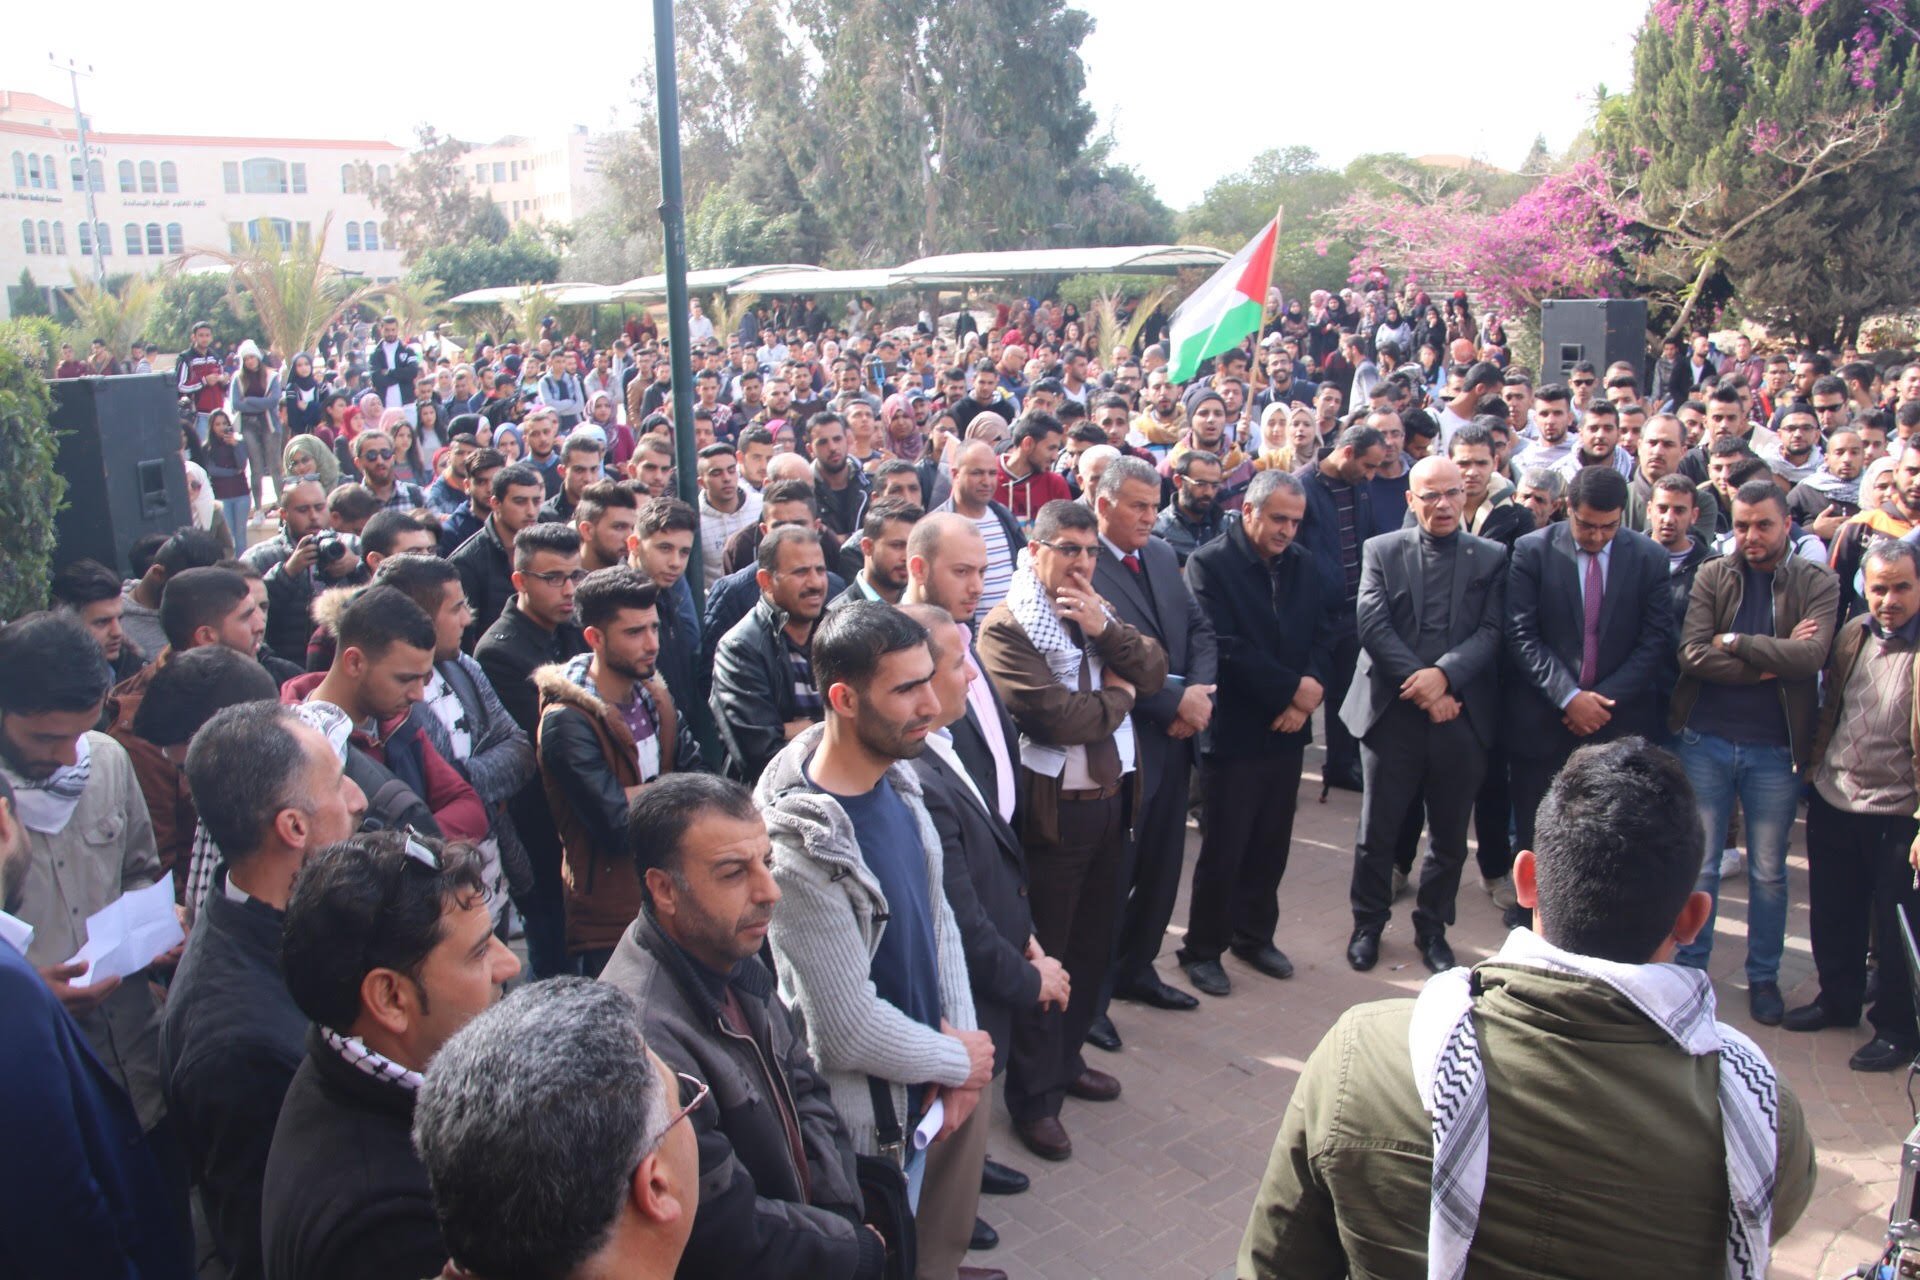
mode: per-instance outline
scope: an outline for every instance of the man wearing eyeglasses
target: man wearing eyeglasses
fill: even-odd
[[[1377,962],[1380,936],[1390,917],[1396,843],[1413,807],[1424,801],[1431,843],[1413,912],[1415,945],[1425,965],[1436,974],[1454,966],[1446,936],[1466,855],[1467,828],[1495,737],[1499,706],[1496,664],[1501,645],[1506,564],[1502,545],[1463,531],[1461,514],[1466,492],[1461,468],[1445,458],[1427,458],[1413,466],[1408,501],[1417,525],[1382,534],[1365,543],[1356,617],[1362,652],[1340,716],[1359,742],[1365,788],[1350,893],[1355,926],[1348,950],[1349,964],[1364,971]]]
[[[412,1145],[415,1100],[429,1062],[452,1035],[500,998],[502,986],[520,972],[519,960],[494,933],[477,858],[468,847],[398,830],[361,835],[316,852],[294,882],[281,941],[288,990],[310,1024],[307,1053],[287,1090],[265,1169],[261,1229],[266,1275],[295,1280],[356,1276],[414,1277],[438,1274],[448,1255],[433,1208],[427,1173]]]

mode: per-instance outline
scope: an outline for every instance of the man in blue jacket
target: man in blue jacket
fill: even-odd
[[[0,1235],[0,1275],[30,1280],[85,1276],[137,1280],[191,1275],[189,1244],[177,1235],[170,1196],[129,1099],[94,1055],[82,1032],[25,957],[33,928],[0,910],[0,1126],[17,1158],[0,1163],[0,1199],[7,1207],[8,1229]],[[19,907],[29,856],[25,832],[16,819],[12,785],[0,774],[0,900],[9,909]]]

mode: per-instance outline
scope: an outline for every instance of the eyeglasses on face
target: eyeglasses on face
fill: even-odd
[[[1067,559],[1096,556],[1099,550],[1098,544],[1079,544],[1040,540],[1036,539],[1033,544],[1046,548]]]
[[[556,570],[544,572],[523,571],[525,576],[539,581],[549,586],[559,586],[563,584],[579,585],[589,575],[585,569],[576,569],[571,571]]]
[[[1444,499],[1456,503],[1464,497],[1464,487],[1453,487],[1444,490],[1436,491],[1425,491],[1412,494],[1413,498],[1424,505],[1431,505]]]

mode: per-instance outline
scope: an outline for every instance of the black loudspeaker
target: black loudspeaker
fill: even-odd
[[[1640,299],[1554,300],[1542,301],[1540,328],[1542,355],[1539,383],[1566,383],[1574,363],[1583,360],[1591,361],[1603,378],[1608,365],[1622,360],[1629,364],[1645,385],[1648,351],[1647,343],[1648,303]]]
[[[170,533],[189,522],[190,511],[181,452],[181,427],[173,379],[168,373],[54,380],[50,385],[53,402],[52,424],[58,437],[58,468],[69,484],[64,507],[57,517],[56,568],[82,558],[94,559],[123,575],[128,572],[127,550],[138,537],[151,532]]]

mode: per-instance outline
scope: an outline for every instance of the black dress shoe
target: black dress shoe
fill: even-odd
[[[986,1251],[995,1248],[1001,1242],[997,1231],[983,1220],[976,1218],[968,1247],[970,1251]]]
[[[1087,1043],[1106,1052],[1115,1053],[1122,1049],[1123,1043],[1121,1038],[1110,1018],[1103,1015],[1095,1020],[1088,1030],[1085,1039]]]
[[[1779,1023],[1785,1030],[1799,1032],[1811,1032],[1833,1027],[1852,1027],[1857,1025],[1860,1019],[1860,1012],[1855,1009],[1849,1017],[1830,1010],[1817,999],[1812,1002],[1786,1012]]]
[[[1186,967],[1188,978],[1196,989],[1211,996],[1223,997],[1231,993],[1231,983],[1218,959],[1197,960]]]
[[[1456,961],[1454,953],[1443,935],[1436,935],[1424,940],[1416,940],[1416,947],[1425,965],[1432,972],[1438,974],[1456,967]]]
[[[982,1194],[1003,1196],[1024,1193],[1030,1188],[1030,1178],[1025,1173],[1000,1163],[989,1157],[984,1162],[982,1174]]]
[[[1200,1003],[1194,996],[1169,985],[1156,974],[1149,973],[1144,979],[1114,993],[1117,998],[1143,1004],[1157,1009],[1183,1011],[1196,1009]]]
[[[1750,1015],[1758,1023],[1768,1026],[1781,1025],[1785,1011],[1784,1003],[1778,984],[1774,982],[1753,983],[1749,990]]]
[[[1380,932],[1370,928],[1358,928],[1352,934],[1346,954],[1350,966],[1357,971],[1367,971],[1372,969],[1378,961]]]
[[[1897,1043],[1877,1035],[1873,1040],[1854,1053],[1849,1060],[1849,1066],[1852,1070],[1862,1072],[1890,1072],[1908,1067],[1916,1058],[1916,1046],[1909,1044]]]
[[[1294,974],[1294,967],[1289,958],[1281,951],[1269,943],[1256,947],[1232,947],[1232,954],[1260,972],[1275,979],[1288,979]]]

